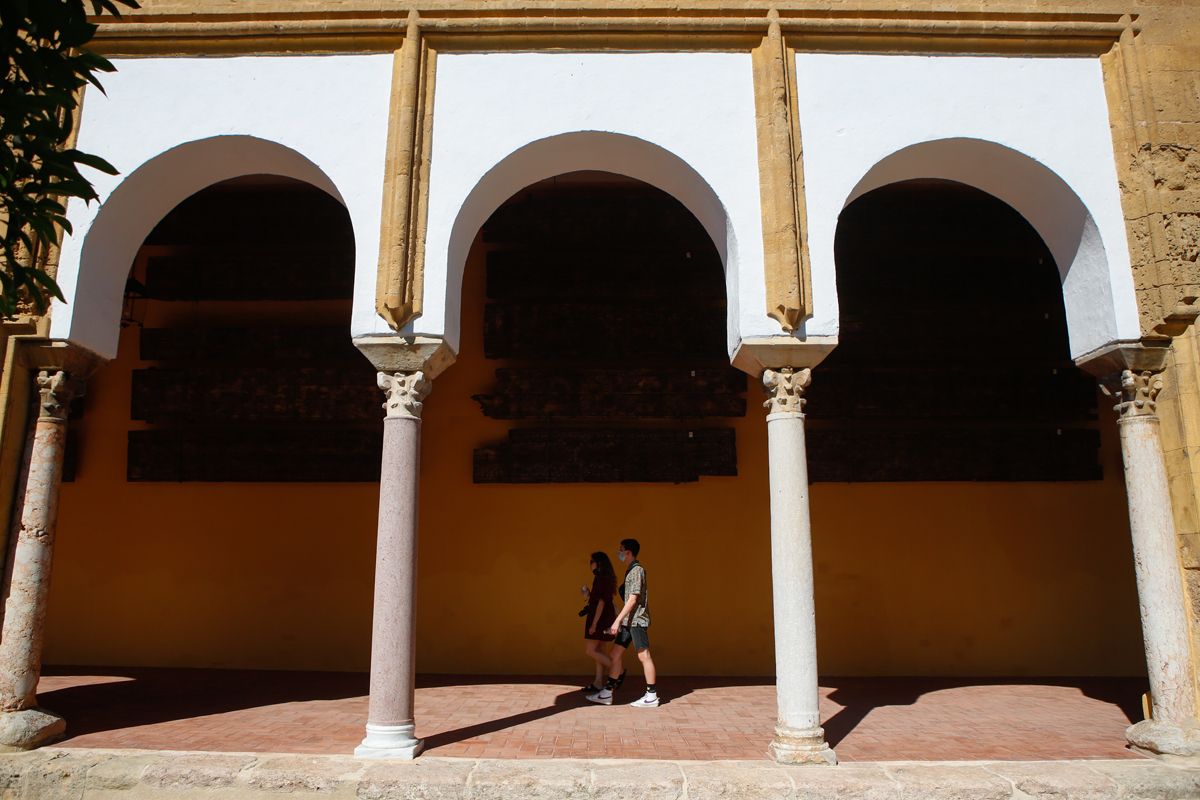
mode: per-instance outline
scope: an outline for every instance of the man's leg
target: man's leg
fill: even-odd
[[[643,667],[646,683],[646,692],[642,697],[632,703],[632,707],[650,708],[657,707],[659,703],[656,687],[656,668],[651,655],[649,638],[647,629],[642,627],[632,629],[632,641],[637,651],[637,656]]]
[[[656,669],[649,649],[637,650],[637,656],[642,665],[647,685],[653,687],[656,683]]]

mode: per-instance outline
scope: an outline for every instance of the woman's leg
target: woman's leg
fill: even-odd
[[[609,653],[610,664],[609,673],[609,677],[616,679],[620,677],[622,670],[622,660],[626,648],[620,645],[614,644]]]
[[[604,678],[605,672],[611,663],[610,659],[600,648],[602,643],[595,640],[585,640],[585,653],[596,662],[595,671],[595,676],[593,684],[598,688],[602,688],[604,684]]]

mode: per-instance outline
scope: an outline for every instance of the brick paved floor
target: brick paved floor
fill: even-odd
[[[560,678],[421,676],[417,696],[418,730],[433,755],[472,757],[608,757],[714,760],[764,758],[775,720],[774,687],[764,679],[672,678],[659,683],[665,704],[655,710],[590,706],[568,681]],[[39,688],[42,704],[68,718],[67,747],[132,748],[242,752],[349,753],[360,742],[366,714],[366,675],[356,674],[169,669],[48,668]],[[1124,747],[1123,729],[1139,716],[1144,679],[1033,680],[858,678],[823,680],[822,714],[828,737],[842,760],[1036,760],[1137,757]],[[640,680],[632,677],[619,700],[636,698]]]

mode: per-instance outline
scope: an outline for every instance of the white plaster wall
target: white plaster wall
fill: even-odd
[[[766,316],[753,82],[749,54],[718,53],[493,53],[440,55],[437,66],[423,314],[409,329],[413,333],[446,337],[455,350],[458,346],[458,319],[463,251],[454,241],[456,220],[475,187],[503,161],[504,179],[489,186],[489,202],[496,205],[528,184],[573,169],[599,169],[617,172],[657,185],[662,181],[651,158],[625,157],[599,147],[575,146],[573,154],[547,148],[545,158],[508,161],[509,156],[539,140],[587,142],[587,138],[567,139],[565,133],[618,134],[669,152],[703,180],[726,214],[726,240],[734,245],[727,264],[730,352],[740,336],[778,334],[778,326]],[[356,299],[355,332],[387,332],[382,321],[369,309],[365,295]],[[704,198],[677,198],[694,209]]]
[[[1045,58],[797,54],[798,109],[803,139],[805,180],[815,313],[806,330],[811,334],[834,334],[839,323],[833,247],[838,215],[856,192],[871,188],[858,185],[877,163],[911,145],[937,140],[985,139],[1025,155],[1061,178],[1089,212],[1093,224],[1073,233],[1084,241],[1070,268],[1064,283],[1072,356],[1080,355],[1115,339],[1139,336],[1138,318],[1100,63],[1090,58]],[[993,172],[984,187],[1022,212],[1038,228],[1037,196],[1022,191],[1019,170],[1003,169]],[[988,165],[965,160],[942,174],[894,174],[889,178],[942,177],[973,183],[968,176],[988,172]],[[1038,229],[1061,262],[1072,246],[1048,229]],[[1098,261],[1097,235],[1107,263]]]
[[[72,201],[67,212],[75,231],[64,243],[58,279],[69,302],[54,304],[51,336],[70,339],[108,357],[115,354],[121,295],[133,253],[141,239],[178,201],[216,181],[257,172],[282,174],[310,181],[338,197],[347,206],[356,236],[356,298],[374,292],[392,61],[391,55],[337,56],[121,59],[114,62],[119,72],[102,78],[108,95],[89,90],[84,101],[78,148],[104,156],[122,173],[115,177],[88,171],[103,203],[143,165],[169,165],[141,182],[136,197],[121,197],[120,213],[101,217],[94,240],[104,245],[90,250],[86,242],[101,206]],[[205,139],[208,145],[190,150],[179,145]],[[80,269],[92,271],[81,281]]]

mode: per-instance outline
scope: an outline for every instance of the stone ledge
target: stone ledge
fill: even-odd
[[[70,797],[74,800],[108,800],[152,798],[260,800],[309,797],[355,800],[483,800],[487,798],[698,800],[960,800],[1119,800],[1137,798],[1192,800],[1200,796],[1200,763],[1170,762],[1149,759],[1035,762],[909,762],[853,763],[832,767],[784,767],[768,762],[718,762],[544,759],[538,760],[480,760],[425,757],[409,763],[364,761],[342,756],[319,756],[45,748],[34,752],[0,755],[0,800],[28,800]]]

